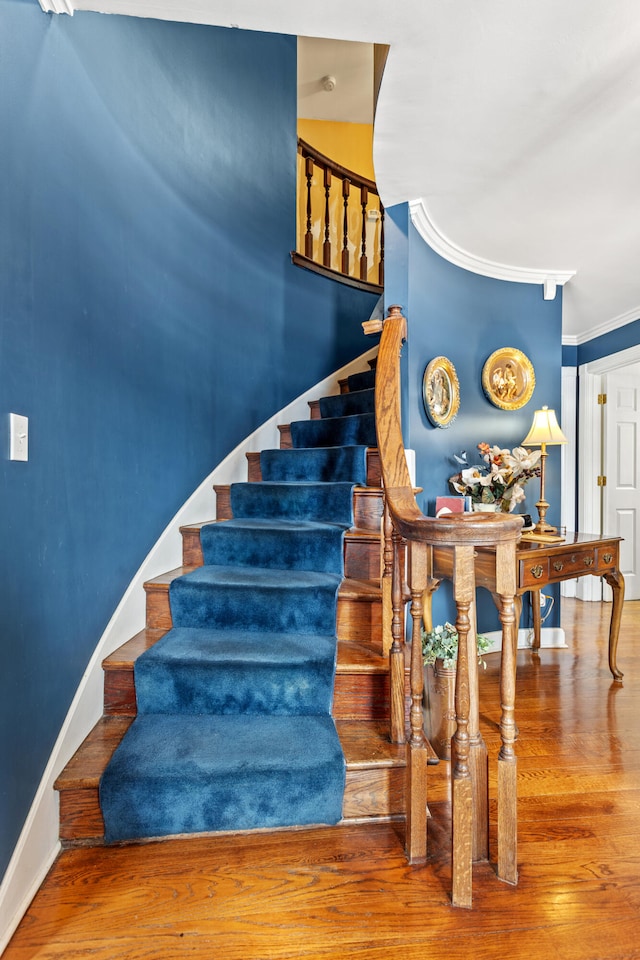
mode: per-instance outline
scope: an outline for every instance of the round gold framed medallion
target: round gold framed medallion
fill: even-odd
[[[535,385],[535,376],[534,369],[529,359],[519,349],[506,347],[495,351],[485,362],[482,373],[482,384],[486,397],[496,406],[505,410],[517,410],[524,406],[531,398]]]
[[[428,418],[435,427],[448,427],[454,420],[458,412],[460,404],[460,395],[459,382],[454,366],[446,357],[440,356],[430,361],[425,370],[423,378],[423,401]]]

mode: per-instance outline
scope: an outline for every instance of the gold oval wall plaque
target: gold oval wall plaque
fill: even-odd
[[[430,361],[425,370],[423,378],[423,399],[426,412],[429,419],[434,426],[441,427],[448,427],[453,421],[459,410],[460,400],[459,382],[454,366],[446,357],[440,356]]]
[[[482,385],[487,398],[496,406],[505,410],[516,410],[522,408],[531,398],[535,385],[535,376],[534,369],[529,359],[517,348],[505,347],[495,351],[485,362],[482,373]]]

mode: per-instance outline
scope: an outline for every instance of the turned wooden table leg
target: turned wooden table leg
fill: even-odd
[[[469,761],[469,723],[470,701],[469,635],[471,627],[469,612],[474,599],[475,589],[473,562],[474,550],[472,546],[454,546],[454,570],[453,583],[457,614],[456,627],[459,639],[456,678],[456,717],[457,727],[452,742],[452,905],[470,908],[472,904],[472,871],[474,824],[473,786]]]
[[[469,713],[469,764],[473,788],[474,820],[472,860],[487,860],[489,856],[488,766],[488,757],[486,745],[480,732],[479,717],[479,699],[477,646],[476,642],[477,630],[476,603],[474,598],[469,609],[470,628],[468,638],[469,683],[470,708]]]
[[[410,683],[411,687],[410,735],[406,746],[405,798],[406,814],[406,834],[405,841],[407,857],[410,863],[424,862],[427,854],[427,744],[423,727],[423,668],[421,634],[423,610],[422,598],[427,570],[427,548],[424,543],[410,542],[409,547],[409,574],[411,594],[412,638]]]
[[[514,745],[516,739],[515,704],[517,630],[514,597],[502,597],[500,618],[502,623],[502,647],[500,685],[501,705],[502,709],[500,727],[502,745],[499,754],[498,765],[498,876],[507,883],[517,884],[517,762]]]
[[[619,633],[625,590],[625,583],[623,575],[619,570],[604,573],[604,579],[612,589],[613,596],[612,609],[609,637],[609,665],[614,681],[618,683],[622,683],[623,673],[617,668],[617,649]]]

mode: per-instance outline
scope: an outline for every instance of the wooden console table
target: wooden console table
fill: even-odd
[[[615,682],[621,682],[623,675],[617,666],[616,657],[621,616],[624,598],[624,579],[619,566],[620,537],[600,537],[592,534],[568,533],[562,542],[544,543],[523,538],[517,547],[517,576],[518,594],[531,593],[534,632],[533,649],[540,649],[541,613],[539,596],[542,589],[548,585],[587,575],[602,576],[612,588],[613,598],[609,637],[609,666]]]

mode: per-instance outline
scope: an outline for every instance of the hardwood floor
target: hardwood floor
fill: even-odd
[[[473,911],[449,907],[447,764],[428,768],[431,786],[430,861],[424,867],[408,867],[403,854],[401,822],[149,844],[135,847],[76,849],[62,852],[6,951],[5,960],[52,958],[106,960],[173,958],[244,960],[302,957],[423,958],[430,960],[487,960],[543,957],[547,960],[632,960],[640,955],[640,601],[624,605],[618,662],[625,675],[623,685],[613,684],[608,670],[606,643],[610,605],[563,600],[563,621],[570,649],[518,653],[518,706],[519,884],[514,888],[497,881],[491,863],[474,866]],[[491,793],[495,794],[495,758],[498,741],[497,655],[491,655],[481,679],[482,729],[490,751]]]

